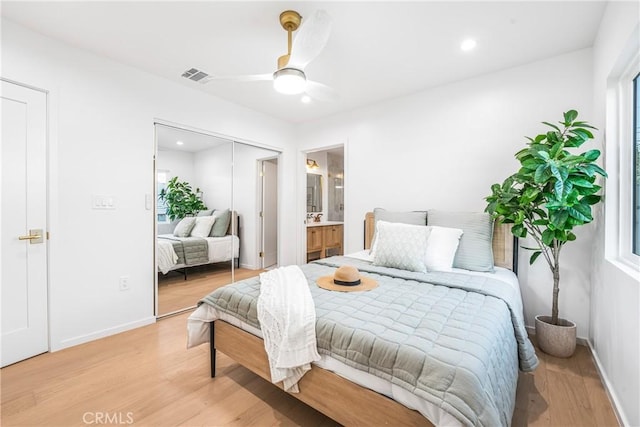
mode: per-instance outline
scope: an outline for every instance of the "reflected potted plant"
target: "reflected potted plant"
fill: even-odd
[[[606,172],[595,163],[601,152],[595,148],[575,155],[567,149],[576,149],[594,137],[590,129],[596,129],[584,121],[577,121],[578,113],[574,109],[563,113],[564,119],[556,124],[541,122],[551,130],[532,138],[528,138],[527,147],[516,153],[515,157],[520,163],[520,171],[508,177],[502,184],[493,184],[491,188],[492,194],[485,199],[488,203],[486,210],[499,222],[512,224],[511,233],[520,238],[531,237],[535,242],[535,246],[523,248],[532,251],[529,261],[532,265],[540,256],[547,262],[553,277],[553,291],[551,316],[542,315],[536,316],[536,336],[539,346],[544,352],[559,357],[570,357],[576,349],[576,323],[559,317],[558,306],[560,275],[560,253],[567,243],[576,240],[573,229],[593,221],[591,207],[601,201],[601,196],[597,194],[602,188],[596,182],[597,176],[607,177]]]
[[[177,219],[181,219],[187,216],[195,216],[199,211],[208,209],[197,193],[201,191],[197,187],[195,193],[191,188],[190,184],[185,181],[179,181],[177,176],[169,180],[166,187],[162,189],[158,196],[160,200],[166,203],[167,208],[166,213],[170,220],[173,221]]]

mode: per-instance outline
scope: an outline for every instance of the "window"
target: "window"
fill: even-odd
[[[164,188],[165,190],[169,179],[169,170],[157,170],[157,194],[158,196],[156,213],[157,211],[157,223],[170,223],[169,219],[166,213],[167,207],[165,201],[161,200],[159,196]]]
[[[633,123],[633,182],[633,238],[632,245],[634,254],[640,255],[640,80],[640,73],[633,80],[633,112],[634,116]]]
[[[640,271],[640,54],[636,48],[625,50],[612,71],[607,81],[605,143],[605,164],[608,176],[605,182],[606,189],[605,200],[606,215],[605,222],[605,257],[623,271],[636,277]]]

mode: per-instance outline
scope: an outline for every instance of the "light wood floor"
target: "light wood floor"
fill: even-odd
[[[231,270],[229,265],[219,264],[215,264],[189,268],[187,276],[188,280],[184,281],[184,277],[181,273],[175,272],[170,272],[166,275],[160,275],[158,279],[158,314],[163,315],[194,306],[203,297],[219,287],[231,283]],[[235,268],[234,273],[235,282],[241,280],[258,275],[265,270],[251,270],[243,268]]]
[[[1,392],[1,426],[69,426],[95,424],[96,413],[106,413],[117,423],[127,424],[129,419],[137,426],[205,425],[210,426],[333,426],[337,424],[244,368],[218,352],[218,376],[214,379],[209,378],[209,351],[206,345],[186,350],[186,320],[188,313],[163,319],[154,324],[61,351],[41,355],[0,370]],[[513,426],[610,426],[617,425],[612,409],[595,369],[588,348],[579,346],[575,356],[569,359],[557,359],[540,353],[541,364],[534,374],[520,374]]]

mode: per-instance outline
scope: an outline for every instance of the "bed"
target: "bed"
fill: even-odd
[[[509,425],[514,408],[518,371],[534,370],[538,361],[524,329],[518,280],[513,273],[514,245],[507,227],[495,226],[493,233],[493,250],[495,269],[493,273],[461,271],[421,273],[373,265],[368,251],[350,256],[323,259],[301,267],[308,280],[317,313],[316,330],[321,358],[300,381],[300,392],[294,396],[344,425]],[[252,278],[224,288],[209,295],[188,320],[189,347],[210,341],[212,373],[215,377],[215,354],[219,350],[265,379],[270,380],[269,366],[255,312],[255,300],[259,291],[259,278]],[[362,293],[327,292],[315,286],[316,279],[345,264],[352,265],[380,282],[379,289]],[[365,222],[365,247],[371,244],[375,222],[373,214],[367,214]]]
[[[188,268],[210,264],[225,262],[233,260],[235,267],[239,268],[240,241],[239,237],[240,226],[239,217],[235,211],[231,215],[231,220],[225,236],[217,237],[178,237],[173,234],[158,234],[157,239],[157,259],[158,271],[164,274],[173,271],[182,272],[186,281]]]

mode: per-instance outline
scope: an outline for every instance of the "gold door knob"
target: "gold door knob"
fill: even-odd
[[[30,229],[28,235],[21,236],[17,236],[20,241],[28,240],[30,244],[38,244],[43,243],[43,230],[41,229]]]
[[[42,236],[40,235],[29,235],[25,236],[19,236],[18,239],[21,240],[32,240],[41,239]]]

